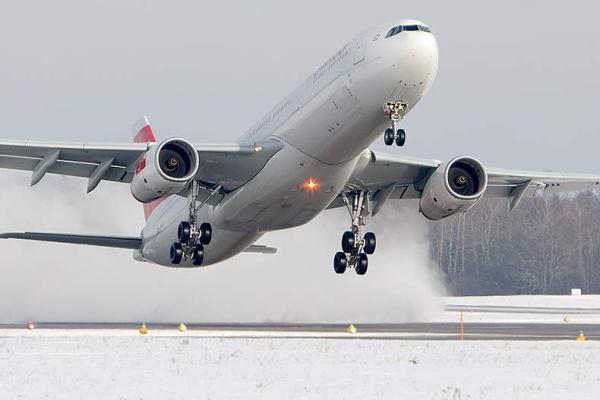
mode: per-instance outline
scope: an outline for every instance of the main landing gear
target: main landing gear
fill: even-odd
[[[397,125],[400,120],[403,119],[407,109],[407,105],[400,102],[386,102],[383,107],[385,116],[389,118],[392,122],[391,128],[386,129],[384,135],[384,143],[390,147],[395,142],[397,146],[404,146],[406,139],[406,134],[404,129],[397,129]]]
[[[172,244],[170,251],[171,264],[179,264],[185,260],[191,260],[193,265],[200,266],[204,260],[204,246],[208,245],[211,241],[213,231],[210,223],[203,223],[198,226],[197,217],[198,210],[205,204],[208,198],[198,207],[197,200],[199,189],[198,182],[194,180],[190,189],[189,202],[189,217],[188,221],[183,221],[179,223],[177,234],[177,241]],[[219,186],[208,196],[210,197],[220,190]]]
[[[343,198],[346,205],[351,216],[352,222],[351,230],[344,232],[341,243],[343,251],[336,253],[334,259],[334,269],[336,273],[341,274],[345,272],[346,268],[354,268],[357,274],[363,275],[367,272],[368,266],[368,255],[373,254],[376,248],[376,238],[374,233],[368,232],[362,236],[361,231],[365,224],[366,217],[368,213],[368,194],[364,191],[359,191],[348,194],[342,193]]]

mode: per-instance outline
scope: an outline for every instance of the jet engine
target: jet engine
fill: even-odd
[[[180,192],[195,176],[199,167],[199,156],[193,145],[183,139],[173,138],[165,140],[147,151],[136,167],[135,174],[131,184],[131,194],[140,202],[147,203],[162,197]]]
[[[420,201],[420,210],[429,220],[439,220],[456,213],[466,211],[477,203],[483,195],[487,187],[487,173],[482,163],[472,157],[460,156],[445,164],[440,165],[430,177],[426,183]]]

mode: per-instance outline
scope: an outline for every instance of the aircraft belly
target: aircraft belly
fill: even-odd
[[[170,264],[170,247],[177,237],[177,229],[180,222],[188,219],[188,204],[186,198],[175,196],[170,202],[168,211],[163,214],[161,218],[154,223],[148,224],[142,233],[143,243],[141,254],[142,259],[161,265],[171,267],[194,267],[189,260],[177,265]],[[210,244],[205,246],[205,257],[202,266],[207,266],[227,259],[237,255],[261,237],[263,233],[252,232],[227,231],[214,224],[213,207],[207,205],[199,210],[198,220],[202,222],[210,222],[213,226],[213,236]]]
[[[335,165],[327,165],[301,152],[292,146],[288,145],[269,161],[265,168],[252,180],[241,188],[229,194],[214,211],[215,223],[223,229],[250,232],[262,232],[299,226],[309,221],[329,205],[342,189],[353,170],[356,161]],[[312,179],[319,187],[311,190],[306,187],[307,182]]]

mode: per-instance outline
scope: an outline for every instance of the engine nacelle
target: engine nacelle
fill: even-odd
[[[183,139],[173,138],[164,141],[148,150],[137,166],[134,177],[131,183],[131,194],[140,202],[147,203],[162,197],[180,192],[195,176],[199,167],[199,156],[193,145]]]
[[[477,203],[483,195],[487,187],[487,173],[482,163],[472,157],[460,156],[445,164],[440,165],[430,177],[426,183],[420,201],[420,210],[428,219],[437,220],[447,217],[458,212],[466,211]]]

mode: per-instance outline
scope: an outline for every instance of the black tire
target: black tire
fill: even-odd
[[[398,129],[397,134],[395,140],[397,146],[402,146],[405,144],[406,138],[406,134],[404,130],[402,129]]]
[[[171,247],[170,251],[170,255],[171,263],[174,264],[180,264],[182,260],[183,256],[183,248],[180,242],[174,242]]]
[[[366,254],[365,253],[361,253],[358,257],[356,266],[355,267],[356,273],[359,275],[365,275],[367,271],[368,267],[368,258]]]
[[[353,250],[355,246],[355,239],[354,235],[351,231],[347,231],[343,234],[341,243],[343,252],[346,253],[351,253]]]
[[[374,233],[372,232],[367,232],[364,236],[364,252],[369,255],[374,253],[376,248],[376,237]]]
[[[203,245],[207,245],[211,242],[212,236],[212,227],[210,223],[202,223],[200,227],[200,241]]]
[[[390,146],[394,143],[395,136],[394,133],[393,129],[389,128],[385,130],[384,135],[384,141],[385,145]]]
[[[338,252],[335,254],[334,261],[334,269],[337,274],[342,274],[346,271],[348,261],[347,260],[346,254],[342,252]]]
[[[204,258],[204,246],[201,244],[197,244],[194,249],[192,253],[192,261],[193,265],[197,266],[202,265]]]
[[[182,221],[179,225],[177,234],[179,242],[185,244],[189,242],[191,235],[191,227],[190,223],[186,221]]]

